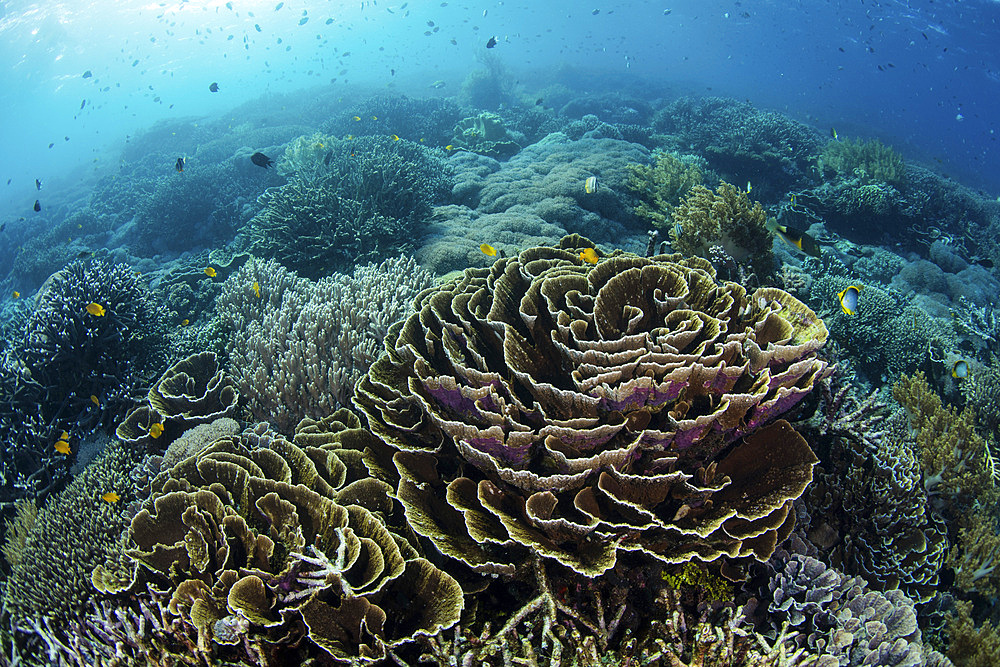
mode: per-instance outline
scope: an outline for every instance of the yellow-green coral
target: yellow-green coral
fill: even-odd
[[[662,231],[670,228],[670,217],[674,208],[691,188],[702,183],[703,174],[698,165],[686,162],[677,155],[664,151],[657,151],[654,155],[655,162],[651,165],[635,164],[628,164],[628,186],[641,200],[635,211],[638,216],[648,221],[653,227]]]
[[[1000,664],[1000,636],[995,625],[987,621],[978,628],[971,617],[972,602],[956,601],[952,610],[946,618],[946,629],[948,645],[946,654],[956,664],[965,667],[994,667]]]
[[[694,561],[688,561],[679,569],[671,573],[665,571],[662,575],[663,580],[673,589],[680,589],[684,587],[697,588],[702,599],[714,601],[727,601],[732,599],[733,593],[733,587],[732,583],[720,576],[711,573]]]
[[[759,202],[751,202],[746,192],[733,185],[723,182],[714,192],[703,186],[694,186],[680,205],[674,209],[672,216],[671,236],[674,249],[687,255],[697,255],[708,259],[712,259],[710,249],[714,246],[721,246],[725,253],[739,263],[748,262],[758,274],[768,274],[774,269],[771,248],[773,236],[767,225],[767,216]]]
[[[16,567],[23,559],[25,551],[25,543],[33,527],[38,514],[37,506],[30,500],[25,499],[17,503],[14,517],[6,522],[5,543],[0,551],[11,568]]]
[[[334,137],[320,133],[315,133],[310,136],[302,135],[291,142],[278,162],[276,167],[279,174],[287,178],[295,175],[309,182],[330,171],[324,161],[330,153],[331,147],[339,140]]]
[[[905,164],[901,155],[890,147],[883,144],[877,139],[867,141],[846,139],[842,141],[830,141],[824,148],[818,159],[819,168],[825,172],[831,172],[844,177],[858,176],[864,181],[879,181],[891,184],[901,183],[905,176]]]

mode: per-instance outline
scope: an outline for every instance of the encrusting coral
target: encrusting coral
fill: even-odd
[[[158,665],[190,653],[202,660],[250,661],[256,664],[291,664],[314,659],[317,664],[374,665],[419,634],[433,634],[457,622],[463,605],[462,589],[454,579],[422,557],[403,526],[387,526],[386,521],[398,516],[387,484],[368,476],[360,462],[371,439],[353,414],[344,409],[320,423],[306,422],[310,444],[297,445],[278,435],[259,430],[220,439],[155,478],[151,497],[130,523],[125,562],[112,560],[94,572],[94,586],[107,593],[129,591],[134,598],[157,605],[156,591],[168,591],[166,615],[171,621],[170,630],[136,648],[136,655]]]
[[[231,372],[243,395],[252,419],[272,422],[287,433],[304,417],[319,418],[348,403],[355,383],[381,352],[382,342],[391,324],[411,313],[413,297],[432,283],[432,276],[410,259],[402,257],[356,268],[353,275],[335,275],[314,282],[296,275],[273,261],[250,260],[223,285],[216,307],[223,327],[229,334]]]
[[[731,184],[723,182],[713,191],[701,185],[694,186],[680,204],[672,211],[670,232],[673,249],[687,255],[695,255],[708,259],[712,258],[712,248],[719,245],[727,255],[740,264],[748,264],[759,277],[772,273],[774,267],[771,249],[773,236],[767,225],[767,215],[759,202],[751,202],[746,192]]]
[[[591,578],[609,570],[621,553],[637,552],[667,563],[749,557],[765,560],[792,528],[791,503],[811,480],[815,458],[805,441],[778,417],[800,401],[828,368],[815,352],[826,342],[827,329],[812,311],[780,289],[763,288],[750,295],[737,283],[718,283],[707,261],[673,255],[644,258],[618,252],[590,264],[580,258],[591,242],[572,235],[554,247],[534,247],[420,294],[416,313],[390,330],[384,355],[357,384],[354,402],[367,416],[370,429],[390,446],[399,476],[396,492],[414,529],[444,553],[483,573],[512,573],[531,556],[557,562]]]

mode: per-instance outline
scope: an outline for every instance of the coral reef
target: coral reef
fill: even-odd
[[[640,202],[636,209],[636,214],[645,220],[655,229],[665,232],[671,228],[670,220],[673,210],[693,186],[701,185],[704,177],[702,168],[698,160],[689,159],[664,151],[655,151],[652,156],[654,161],[651,165],[637,164],[628,166],[629,176],[628,187],[639,196]]]
[[[229,333],[231,371],[246,401],[248,413],[256,420],[271,421],[286,433],[305,416],[319,418],[348,403],[355,383],[377,357],[390,325],[409,314],[413,297],[432,283],[432,276],[409,259],[399,258],[356,268],[352,276],[336,275],[314,282],[302,278],[271,261],[250,260],[224,284],[216,306],[222,328]]]
[[[379,136],[367,136],[346,140],[315,135],[293,142],[279,163],[290,179],[286,185],[268,190],[260,199],[264,207],[241,233],[246,247],[257,256],[277,260],[290,269],[312,278],[352,269],[356,265],[396,253],[420,235],[432,203],[450,189],[449,171],[441,156],[414,142]]]
[[[718,246],[737,263],[748,265],[760,277],[770,274],[774,269],[772,250],[773,235],[767,227],[767,216],[759,202],[751,203],[747,193],[728,183],[722,182],[714,192],[703,186],[698,185],[691,188],[689,193],[672,212],[670,230],[673,249],[687,255],[695,255],[712,260],[712,247]]]
[[[154,588],[171,593],[166,608],[169,628],[138,656],[159,664],[173,656],[193,655],[201,659],[276,664],[314,660],[347,665],[375,664],[418,635],[431,635],[457,622],[463,605],[462,589],[454,579],[421,557],[401,526],[385,525],[394,512],[388,485],[368,477],[356,479],[351,473],[364,449],[351,449],[351,442],[364,448],[367,440],[354,416],[343,410],[329,418],[328,429],[339,435],[324,446],[298,446],[274,434],[263,439],[238,436],[220,439],[155,478],[152,496],[131,522],[126,551],[131,573],[113,560],[95,572],[93,583],[106,592],[128,590],[137,598],[155,605]]]
[[[558,111],[561,116],[578,119],[588,115],[598,116],[602,121],[612,124],[646,125],[653,113],[651,105],[644,100],[617,92],[610,92],[576,97],[566,102]]]
[[[815,355],[828,336],[822,322],[802,304],[777,288],[748,293],[736,283],[716,284],[711,266],[703,260],[661,256],[649,259],[618,253],[587,265],[578,255],[593,244],[579,237],[567,237],[556,247],[531,248],[425,292],[417,298],[417,313],[389,330],[384,355],[356,385],[354,402],[367,416],[370,428],[392,448],[399,477],[396,492],[414,529],[447,555],[484,573],[510,573],[530,555],[558,562],[586,576],[598,576],[613,566],[620,552],[641,552],[667,563],[753,556],[764,560],[792,527],[791,503],[808,484],[815,458],[804,441],[779,416],[806,396],[827,365]]]
[[[879,182],[894,185],[901,183],[905,177],[905,166],[902,156],[890,147],[883,144],[877,139],[865,140],[847,138],[842,140],[834,140],[827,143],[818,157],[818,166],[828,175],[838,175],[842,177],[858,176],[864,183]]]
[[[452,136],[454,126],[463,116],[461,109],[454,101],[442,97],[424,98],[412,98],[405,95],[391,94],[382,94],[365,99],[347,109],[345,113],[336,114],[320,126],[322,133],[338,137],[370,135],[396,135],[414,142],[421,142],[429,146],[446,146]],[[356,115],[360,120],[353,120]]]
[[[18,633],[32,634],[40,626],[43,618],[63,624],[83,613],[89,605],[91,571],[118,550],[121,534],[131,518],[129,503],[134,500],[132,473],[141,459],[137,451],[113,441],[104,453],[43,507],[39,509],[23,539],[16,562],[11,562],[12,572],[6,583],[3,602]],[[112,491],[120,495],[120,501],[113,503],[104,501],[101,495]]]
[[[451,143],[454,147],[462,148],[483,155],[501,160],[509,158],[520,150],[521,146],[512,134],[507,130],[502,119],[496,114],[485,112],[476,116],[462,119],[455,126]]]
[[[6,502],[22,497],[41,499],[64,478],[73,455],[62,455],[52,447],[65,431],[72,451],[76,451],[80,438],[116,423],[131,404],[133,392],[151,379],[151,369],[161,362],[164,352],[163,327],[158,306],[146,287],[127,265],[113,264],[99,260],[76,261],[51,276],[40,290],[24,328],[6,348],[0,370],[0,421],[2,484],[0,499]],[[89,304],[99,304],[99,316],[88,312]]]

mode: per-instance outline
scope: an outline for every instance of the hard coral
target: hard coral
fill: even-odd
[[[653,165],[635,164],[628,165],[629,176],[628,187],[637,193],[640,202],[635,211],[638,216],[648,221],[653,228],[666,231],[671,227],[670,220],[672,211],[692,187],[702,184],[703,170],[699,164],[665,151],[658,151],[653,154],[654,161]]]
[[[107,570],[95,572],[94,583],[107,592],[127,589],[144,599],[143,582],[169,592],[168,617],[176,620],[175,631],[164,638],[158,654],[141,656],[151,661],[180,652],[190,642],[190,652],[203,659],[246,660],[259,664],[290,664],[312,659],[324,664],[373,665],[419,634],[432,634],[457,622],[464,601],[457,581],[421,557],[415,546],[405,540],[403,528],[386,526],[383,517],[393,514],[389,486],[370,477],[353,476],[371,438],[348,411],[333,414],[321,430],[330,434],[323,444],[298,445],[272,434],[264,438],[251,434],[220,439],[155,479],[151,499],[132,521],[128,535],[132,574],[116,584]]]
[[[876,139],[865,141],[859,139],[855,140],[849,138],[841,141],[835,140],[827,143],[818,159],[821,170],[844,177],[857,176],[867,183],[876,182],[891,184],[899,184],[904,180],[906,171],[903,159],[895,150]]]
[[[496,114],[485,112],[473,117],[463,118],[455,126],[451,144],[479,154],[499,159],[506,159],[517,153],[522,148],[507,130],[502,119]]]
[[[751,203],[747,193],[728,183],[721,183],[714,193],[707,188],[699,185],[693,187],[686,198],[673,211],[670,231],[673,249],[686,254],[710,258],[712,246],[721,246],[725,253],[739,263],[749,264],[760,277],[773,271],[773,257],[771,251],[773,236],[767,227],[767,216],[759,202]]]
[[[827,369],[816,353],[828,336],[823,323],[807,307],[778,289],[761,289],[750,296],[740,284],[715,282],[713,269],[705,260],[663,256],[648,259],[618,252],[590,266],[578,255],[592,243],[574,235],[554,247],[531,248],[419,295],[416,314],[389,331],[387,352],[357,384],[354,402],[367,415],[370,428],[394,450],[399,477],[397,493],[415,530],[447,554],[482,572],[511,572],[531,554],[561,563],[592,578],[614,566],[619,551],[641,552],[670,563],[751,556],[764,560],[792,527],[791,503],[808,484],[815,458],[803,439],[778,417],[801,400]]]

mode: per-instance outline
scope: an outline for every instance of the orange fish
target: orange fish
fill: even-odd
[[[596,252],[593,248],[587,248],[579,252],[580,259],[585,262],[592,264],[596,264],[599,258]]]
[[[55,443],[54,447],[57,452],[64,455],[71,455],[71,449],[69,443],[65,440],[60,439]]]
[[[102,316],[106,315],[106,311],[104,307],[100,304],[95,302],[90,302],[86,307],[86,311],[90,314],[94,316]]]
[[[104,493],[101,497],[103,501],[110,503],[115,503],[120,500],[120,496],[116,493],[111,491]]]

